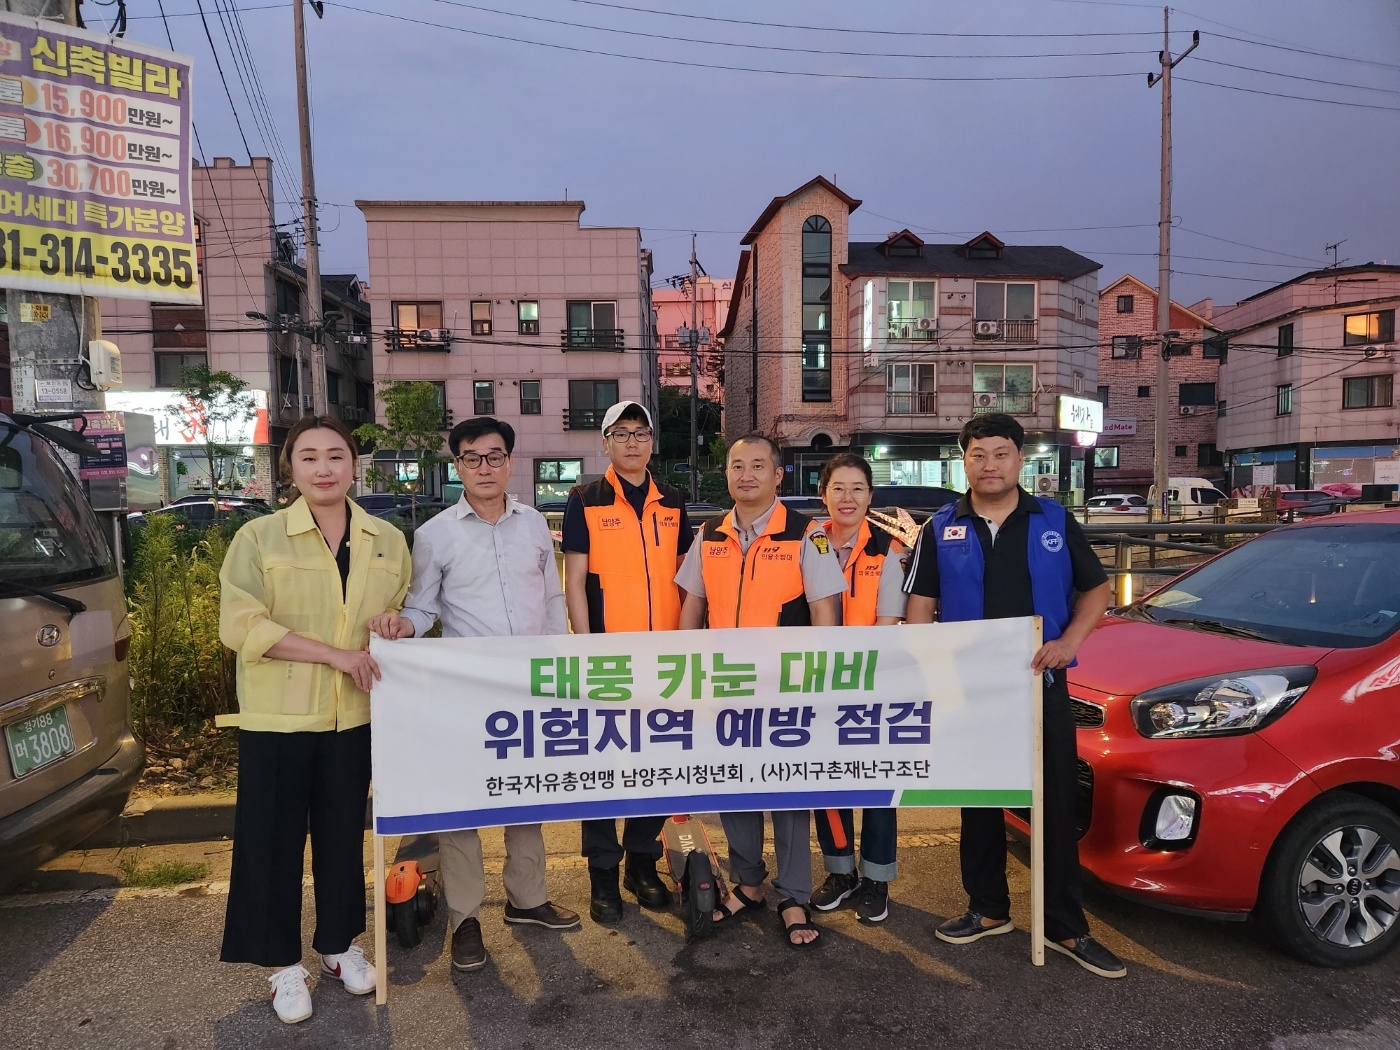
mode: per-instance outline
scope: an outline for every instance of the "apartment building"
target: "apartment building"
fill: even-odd
[[[1059,246],[1008,245],[989,231],[961,244],[931,244],[905,229],[880,242],[851,242],[848,218],[862,203],[820,176],[788,194],[773,198],[745,237],[725,328],[726,436],[731,440],[756,428],[776,438],[791,469],[791,492],[814,493],[820,465],[834,448],[855,450],[870,458],[877,482],[966,488],[956,438],[964,422],[977,412],[1008,412],[1020,418],[1028,431],[1025,485],[1038,492],[1082,493],[1085,484],[1083,439],[1057,425],[1065,398],[1094,399],[1097,381],[1097,262]]]
[[[1237,495],[1253,495],[1277,488],[1342,486],[1338,491],[1359,493],[1362,485],[1400,482],[1400,418],[1395,401],[1397,344],[1395,322],[1400,303],[1400,266],[1370,263],[1311,271],[1229,306],[1216,306],[1213,319],[1229,339],[1228,359],[1221,369],[1219,440],[1225,452],[1231,487]]]
[[[275,462],[288,427],[311,408],[310,339],[295,329],[305,325],[305,270],[298,264],[291,224],[276,221],[272,160],[256,156],[246,166],[218,156],[210,167],[195,166],[192,182],[203,306],[104,298],[100,303],[104,334],[122,348],[124,388],[105,394],[107,408],[150,415],[156,420],[156,447],[132,456],[132,470],[153,469],[159,474],[163,500],[210,490],[210,466],[205,448],[205,424],[192,413],[172,409],[182,368],[199,365],[236,375],[248,384],[258,409],[251,419],[227,421],[216,437],[230,451],[215,464],[220,488],[268,498],[276,495]],[[322,278],[329,407],[351,423],[368,418],[373,379],[368,344],[369,309],[357,276],[343,273]]]
[[[536,505],[564,501],[571,486],[607,470],[600,434],[603,411],[620,399],[635,399],[654,411],[657,401],[656,341],[651,293],[652,262],[637,227],[583,227],[583,201],[356,201],[367,222],[374,331],[374,374],[381,379],[433,382],[441,392],[444,430],[472,415],[491,415],[509,422],[518,433],[510,492],[524,503]],[[452,495],[461,490],[453,467],[446,465],[439,479],[425,479],[424,488]]]
[[[684,280],[675,282],[675,286],[652,289],[658,339],[659,382],[662,387],[673,387],[688,394],[691,386],[691,367],[689,345],[684,336],[692,327],[699,330],[703,339],[698,350],[700,379],[699,392],[701,397],[722,403],[723,391],[720,376],[723,360],[718,335],[727,315],[734,280],[699,276],[692,295],[688,277]]]
[[[1127,274],[1099,292],[1098,398],[1105,404],[1104,429],[1094,455],[1093,487],[1096,492],[1148,494],[1154,478],[1157,366],[1163,343],[1158,334],[1158,299],[1156,289]],[[1217,433],[1217,407],[1224,342],[1209,318],[1209,301],[1189,309],[1172,301],[1168,344],[1169,388],[1169,477],[1198,476],[1222,483],[1224,471]]]

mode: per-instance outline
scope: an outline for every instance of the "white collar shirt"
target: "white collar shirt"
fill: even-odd
[[[507,496],[504,513],[494,524],[481,518],[464,498],[420,527],[414,532],[412,580],[402,613],[414,624],[415,635],[421,637],[439,620],[445,637],[535,636],[567,633],[566,607],[550,531],[542,514]]]

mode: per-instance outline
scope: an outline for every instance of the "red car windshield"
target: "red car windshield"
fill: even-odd
[[[1370,647],[1400,628],[1400,526],[1380,523],[1340,524],[1280,529],[1264,535],[1195,570],[1141,601],[1136,611],[1157,622],[1200,621],[1204,628],[1241,628],[1285,644],[1342,648]]]

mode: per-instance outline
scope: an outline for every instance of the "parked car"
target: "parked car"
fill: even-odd
[[[414,530],[445,509],[455,505],[439,500],[424,500],[413,503],[373,512],[373,516],[391,522],[411,537]]]
[[[826,513],[826,506],[824,500],[816,496],[789,495],[779,497],[781,501],[788,509],[811,515]]]
[[[542,513],[563,513],[567,507],[567,500],[551,501],[543,503],[537,503],[535,509]]]
[[[171,516],[178,520],[176,528],[196,527],[203,528],[213,524],[216,519],[216,502],[208,498],[196,502],[172,504],[155,510],[131,513],[127,518],[131,528],[141,528],[150,517],[158,515]],[[222,522],[234,522],[240,524],[252,518],[264,516],[272,512],[265,506],[259,506],[254,503],[225,500],[221,498],[217,503],[217,521]]]
[[[74,442],[72,433],[0,414],[0,650],[5,656],[5,674],[0,677],[0,735],[5,755],[0,762],[0,890],[26,872],[74,846],[122,811],[142,767],[144,752],[131,727],[127,654],[131,634],[123,590],[107,535],[53,446]]]
[[[1279,490],[1275,496],[1275,506],[1280,519],[1291,522],[1299,518],[1330,514],[1338,512],[1342,506],[1355,501],[1353,497],[1339,496],[1321,489]]]
[[[353,498],[355,502],[362,508],[371,513],[408,505],[414,502],[429,502],[433,498],[420,494],[392,493],[367,493]]]
[[[873,493],[871,506],[878,510],[897,507],[916,512],[914,516],[921,520],[940,507],[959,500],[962,494],[950,489],[934,486],[875,485]]]
[[[685,505],[687,515],[724,513],[725,509],[716,503],[703,502],[687,502]]]
[[[1084,868],[1109,888],[1163,907],[1224,917],[1253,916],[1279,946],[1316,965],[1343,966],[1369,961],[1392,948],[1400,933],[1400,687],[1400,511],[1388,510],[1318,518],[1269,532],[1223,553],[1106,618],[1082,647],[1068,681],[1078,730],[1080,855]]]
[[[250,506],[263,511],[270,513],[273,509],[265,499],[234,494],[228,494],[220,493],[217,499],[221,509],[228,509],[232,507]],[[211,495],[205,494],[188,494],[171,501],[168,506],[183,506],[210,502],[216,498]]]
[[[1090,523],[1107,523],[1146,522],[1150,504],[1144,496],[1132,494],[1107,494],[1089,498],[1085,505],[1085,520]]]
[[[1170,520],[1209,519],[1214,517],[1216,504],[1228,497],[1209,480],[1201,477],[1171,477],[1168,484],[1167,495],[1170,505]],[[1158,498],[1155,486],[1149,491],[1149,505],[1156,505]]]

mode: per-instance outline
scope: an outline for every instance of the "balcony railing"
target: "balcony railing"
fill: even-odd
[[[1036,394],[1031,393],[999,393],[979,392],[972,395],[972,414],[993,413],[1003,413],[1017,415],[1035,413]]]
[[[452,339],[452,331],[445,329],[402,329],[392,328],[384,331],[386,352],[407,351],[450,352]]]
[[[1025,343],[1034,343],[1037,338],[1037,321],[1020,319],[977,319],[972,322],[974,339],[980,341],[999,341]]]
[[[568,328],[561,331],[561,345],[564,350],[589,350],[622,351],[624,347],[624,331],[620,329],[602,328]]]
[[[563,424],[565,430],[601,430],[605,409],[564,409],[563,414]]]
[[[886,415],[936,415],[936,394],[932,392],[887,392]]]
[[[889,320],[887,330],[887,341],[932,341],[938,336],[938,320],[934,318],[902,318]]]

